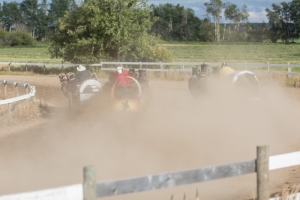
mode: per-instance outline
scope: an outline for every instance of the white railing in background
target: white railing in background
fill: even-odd
[[[300,165],[300,151],[284,154],[272,156],[269,157],[269,150],[268,146],[259,146],[257,149],[257,159],[224,165],[213,166],[183,171],[159,174],[133,178],[99,182],[96,181],[96,172],[95,167],[89,166],[84,168],[84,183],[68,186],[25,193],[0,196],[0,200],[82,200],[97,200],[95,198],[112,196],[131,193],[161,189],[190,184],[231,177],[254,173],[257,173],[257,200],[265,200],[269,199],[269,190],[268,186],[269,178],[269,170],[273,170]],[[300,193],[292,194],[286,199],[299,199]],[[270,200],[274,200],[274,198],[270,198]]]
[[[4,80],[0,80],[0,85],[1,83],[4,87],[3,88],[3,100],[0,100],[0,105],[4,105],[7,104],[8,106],[8,113],[10,118],[11,118],[12,106],[12,104],[23,100],[33,99],[36,91],[34,86],[32,86],[29,84],[25,83],[15,82]],[[7,85],[11,85],[14,86],[14,93],[15,97],[7,99],[6,100],[7,90]],[[25,90],[25,94],[20,96],[19,97],[19,92],[18,87],[23,87]]]
[[[147,68],[144,66],[158,66],[158,68],[156,69],[150,69],[148,70],[155,71],[167,71],[171,70],[182,71],[190,72],[192,70],[190,69],[185,69],[185,66],[200,66],[203,62],[101,62],[99,63],[89,64],[89,66],[96,66],[101,67],[102,70],[112,70],[112,68],[103,68],[104,65],[112,65],[121,64],[126,66],[127,65],[135,65],[140,67],[138,68]],[[291,73],[291,69],[294,68],[300,68],[300,64],[291,64],[289,63],[285,64],[281,64],[259,63],[253,63],[242,62],[238,63],[227,63],[228,66],[235,67],[241,67],[245,69],[249,67],[253,68],[257,68],[266,67],[266,71],[270,71],[270,68],[286,67],[288,73]],[[66,64],[62,62],[63,63],[39,63],[17,62],[0,62],[0,65],[6,65],[10,68],[11,65],[17,65],[17,66],[21,65],[25,66],[27,71],[27,66],[33,66],[31,65],[39,66],[43,66],[44,68],[47,66],[58,67],[62,67],[62,69],[65,67],[77,66],[80,64]],[[220,66],[221,64],[222,63],[216,62],[205,62],[209,66]],[[165,66],[173,66],[171,67],[177,66],[179,66],[175,68],[169,69],[169,67],[166,68]]]

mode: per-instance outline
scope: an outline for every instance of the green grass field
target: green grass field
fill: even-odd
[[[59,63],[63,60],[59,59],[50,59],[50,57],[47,53],[47,43],[39,43],[35,46],[29,47],[22,46],[10,47],[1,47],[0,45],[0,62],[10,62],[8,61],[15,62],[38,62],[55,63]]]
[[[269,62],[273,64],[284,64],[289,62],[291,64],[300,64],[300,44],[289,45],[281,44],[240,44],[208,45],[191,45],[168,44],[163,45],[170,50],[173,54],[173,61],[190,62],[236,62],[259,63],[265,63]]]
[[[288,63],[293,64],[300,64],[300,44],[291,44],[287,45],[283,44],[261,43],[237,43],[233,44],[229,43],[223,43],[219,44],[213,43],[177,43],[173,43],[161,44],[170,50],[173,54],[173,61],[184,62],[236,62],[259,63],[282,64]],[[38,43],[38,45],[33,47],[0,47],[0,62],[37,62],[60,63],[62,59],[51,59],[47,53],[47,43]]]

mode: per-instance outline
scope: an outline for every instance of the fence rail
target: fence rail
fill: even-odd
[[[269,170],[274,170],[293,166],[300,165],[300,151],[268,157],[268,146],[262,146],[257,148],[257,159],[244,162],[234,163],[184,171],[145,176],[134,178],[100,182],[96,183],[96,175],[94,167],[85,167],[84,172],[84,183],[64,187],[19,194],[0,196],[0,200],[18,200],[16,199],[37,200],[63,199],[66,200],[94,200],[98,197],[110,196],[136,192],[153,190],[207,181],[253,173],[257,173],[257,187],[258,200],[264,200],[269,199],[268,184]],[[299,193],[297,194],[292,194],[293,197],[299,197]]]
[[[4,87],[3,88],[3,100],[0,100],[0,105],[8,105],[8,111],[7,109],[9,120],[13,119],[12,118],[13,103],[15,103],[24,100],[33,99],[36,91],[34,86],[32,86],[29,84],[25,83],[15,82],[4,80],[0,80],[0,85],[1,83]],[[7,94],[7,85],[13,85],[14,87],[14,89],[15,97],[7,99],[5,99]],[[24,87],[25,91],[25,95],[23,95],[19,96],[19,92],[18,88],[19,86],[22,87]]]
[[[1,82],[4,86],[3,99],[5,100],[0,100],[0,105],[9,104],[14,103],[19,101],[24,100],[31,98],[35,96],[35,87],[30,85],[31,84],[16,82],[8,81],[4,80],[0,80],[0,84]],[[9,99],[5,99],[5,98],[7,91],[7,85],[13,85],[14,87],[15,97]],[[25,91],[25,95],[19,96],[18,95],[18,86],[23,87],[24,87]],[[28,91],[29,90],[31,91]]]
[[[114,65],[118,64],[127,65],[136,65],[141,66],[141,68],[144,66],[158,66],[163,69],[163,66],[179,66],[179,69],[184,69],[184,66],[200,66],[203,62],[101,62],[99,63],[89,64],[89,66],[99,66],[101,67],[105,65]],[[300,64],[292,64],[288,63],[284,64],[259,63],[254,63],[241,62],[237,63],[227,63],[228,66],[241,67],[289,67],[300,68]],[[31,65],[60,67],[77,66],[81,64],[77,64],[59,63],[39,63],[17,62],[0,62],[0,65],[9,65],[7,66],[16,65],[23,65],[27,66]],[[220,66],[221,63],[217,62],[205,62],[207,64],[213,66]]]
[[[185,68],[185,66],[199,66],[204,62],[101,62],[99,63],[89,64],[89,66],[93,66],[101,68],[101,70],[106,71],[110,71],[114,69],[113,67],[106,67],[109,66],[118,64],[127,65],[135,65],[139,68],[145,68],[149,71],[158,72],[191,72],[191,68]],[[292,76],[299,76],[300,74],[299,72],[292,72],[292,68],[300,68],[300,64],[289,64],[291,63],[282,64],[258,63],[238,62],[240,63],[226,63],[232,67],[239,67],[245,70],[249,68],[267,68],[265,69],[258,69],[261,71],[267,73],[281,73]],[[11,65],[22,65],[26,66],[26,71],[28,70],[27,67],[31,65],[40,66],[44,66],[44,74],[46,66],[61,67],[63,72],[65,66],[66,67],[78,66],[80,64],[72,64],[61,62],[63,63],[39,63],[17,62],[0,62],[0,65],[8,65],[10,71]],[[287,68],[287,71],[271,71],[270,68]],[[211,66],[220,66],[220,63],[212,62],[207,62],[205,63]],[[156,68],[146,68],[148,66],[159,66]],[[172,66],[172,68],[166,67],[164,66]],[[175,69],[174,66],[178,66]]]

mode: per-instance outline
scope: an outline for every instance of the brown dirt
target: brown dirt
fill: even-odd
[[[0,76],[0,79],[4,79],[27,82],[37,87],[37,99],[44,99],[57,111],[51,118],[43,119],[30,125],[23,124],[0,131],[0,195],[63,186],[82,182],[82,176],[83,167],[87,165],[96,165],[98,181],[176,171],[255,159],[257,145],[270,145],[270,155],[285,153],[300,149],[298,120],[300,89],[286,89],[270,85],[261,87],[261,101],[251,101],[238,94],[224,92],[214,93],[207,97],[196,101],[188,91],[186,82],[159,81],[150,81],[154,97],[151,104],[145,112],[136,114],[130,113],[116,113],[100,110],[98,106],[77,109],[70,112],[66,109],[67,101],[60,92],[58,78],[45,76]],[[108,199],[157,199],[168,200],[173,193],[175,200],[181,200],[185,192],[187,200],[194,199],[197,188],[199,192],[200,199],[243,199],[250,196],[256,185],[255,174],[149,192],[113,197]],[[281,188],[285,182],[294,183],[299,182],[298,174],[299,168],[289,168],[284,170],[278,170],[270,172],[271,188],[276,189]]]

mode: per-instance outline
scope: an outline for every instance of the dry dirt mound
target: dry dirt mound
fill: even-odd
[[[151,81],[150,85],[154,95],[150,109],[143,113],[114,113],[100,110],[97,106],[70,112],[61,108],[61,112],[38,126],[14,132],[0,139],[0,167],[1,172],[0,184],[0,194],[29,191],[72,184],[82,182],[82,168],[86,165],[95,165],[97,169],[98,181],[182,170],[254,159],[256,154],[255,150],[257,145],[269,145],[271,155],[284,153],[299,149],[298,121],[297,117],[300,110],[299,102],[285,94],[298,94],[300,90],[286,91],[276,87],[262,87],[262,101],[254,102],[243,99],[239,96],[230,96],[222,95],[195,100],[188,91],[187,82]],[[255,174],[245,176],[150,192],[114,197],[109,199],[159,199],[168,200],[173,193],[175,199],[182,199],[184,192],[188,199],[193,199],[198,188],[200,199],[241,199],[255,189]],[[37,87],[37,96],[45,98],[50,102],[65,108],[67,103],[60,92],[57,77],[28,77],[28,82]],[[298,178],[291,179],[288,173],[290,169],[271,172],[272,187],[276,187],[287,181],[296,182]],[[16,77],[22,79],[27,77]]]

